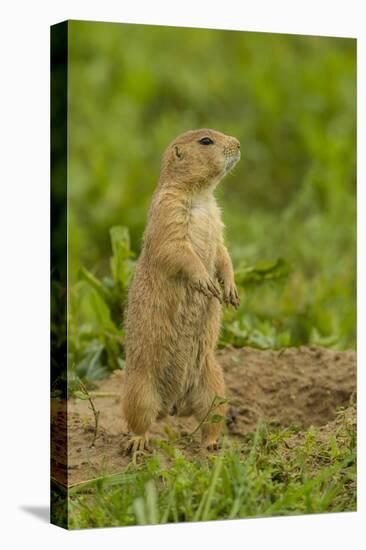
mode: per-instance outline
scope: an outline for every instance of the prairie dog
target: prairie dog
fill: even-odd
[[[129,290],[127,313],[125,321],[126,341],[126,361],[123,406],[129,429],[134,433],[129,448],[135,452],[147,448],[149,428],[154,421],[172,413],[182,416],[193,415],[199,422],[205,417],[215,396],[225,396],[225,385],[222,370],[214,355],[220,327],[221,302],[239,307],[239,296],[235,285],[232,263],[223,241],[223,223],[213,192],[219,182],[240,159],[240,144],[237,139],[211,129],[200,129],[187,132],[177,137],[167,148],[163,156],[159,181],[151,202],[143,242],[143,246]],[[220,423],[202,424],[202,445],[215,448],[222,427]],[[216,411],[225,416],[226,406],[222,404]]]

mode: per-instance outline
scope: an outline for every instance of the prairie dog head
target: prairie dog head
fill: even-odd
[[[172,182],[184,187],[188,190],[196,191],[208,188],[213,188],[231,169],[240,160],[240,142],[235,138],[211,129],[200,129],[187,132],[177,137],[167,148],[163,157],[161,173],[161,184]]]

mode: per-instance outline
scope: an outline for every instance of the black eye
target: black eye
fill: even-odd
[[[207,145],[214,144],[214,142],[211,138],[207,137],[204,137],[200,139],[199,142],[200,143],[204,145]]]

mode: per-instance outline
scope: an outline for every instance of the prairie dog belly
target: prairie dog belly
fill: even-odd
[[[210,275],[213,275],[216,261],[217,247],[222,238],[223,225],[221,218],[220,211],[212,194],[201,193],[192,201],[189,228],[188,234],[193,248],[204,264]]]

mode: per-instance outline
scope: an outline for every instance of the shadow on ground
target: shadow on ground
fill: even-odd
[[[20,509],[25,512],[45,522],[49,523],[50,521],[50,507],[48,506],[36,506],[29,505],[25,506],[20,506]]]

